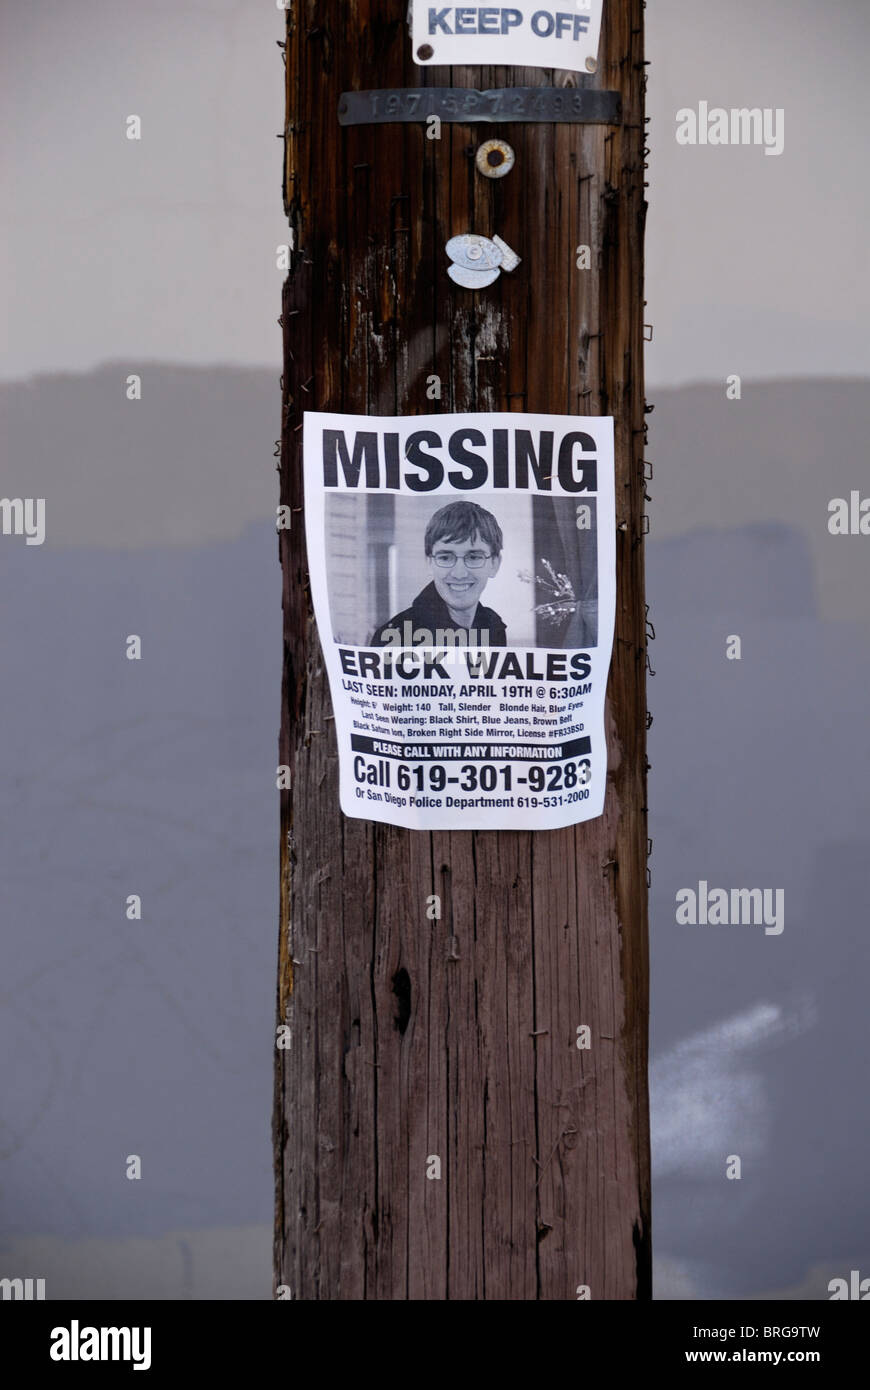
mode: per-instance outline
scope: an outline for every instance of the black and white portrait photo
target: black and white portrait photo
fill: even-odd
[[[466,645],[484,647],[540,647],[562,649],[596,646],[598,625],[596,499],[476,491],[474,501],[372,493],[335,492],[327,495],[325,513],[325,550],[334,641],[359,646]]]

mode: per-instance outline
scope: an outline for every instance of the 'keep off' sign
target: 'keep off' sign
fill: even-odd
[[[515,0],[509,7],[488,4],[442,5],[436,0],[412,0],[413,57],[417,65],[499,65],[550,68],[581,72],[595,70],[598,48],[603,0]]]

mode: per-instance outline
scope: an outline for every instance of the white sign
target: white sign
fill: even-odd
[[[500,65],[551,68],[580,72],[596,70],[603,0],[518,0],[507,6],[487,4],[443,5],[434,0],[412,0],[412,33],[414,62],[422,66],[445,65]]]
[[[434,415],[387,418],[307,412],[304,417],[305,514],[311,593],[330,684],[340,765],[341,808],[349,816],[424,830],[556,828],[602,815],[606,780],[604,702],[615,615],[615,541],[613,423],[612,418],[511,413]]]

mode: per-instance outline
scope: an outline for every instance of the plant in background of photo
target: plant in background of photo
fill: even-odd
[[[518,577],[524,582],[534,585],[538,585],[545,591],[549,591],[552,596],[545,602],[535,606],[533,611],[546,622],[557,623],[566,615],[576,613],[581,606],[576,597],[573,585],[567,575],[556,572],[550,561],[542,556],[541,563],[547,572],[547,576],[535,575],[528,571],[518,571]]]

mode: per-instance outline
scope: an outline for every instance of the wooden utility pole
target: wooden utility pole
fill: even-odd
[[[644,534],[643,237],[645,210],[643,0],[605,0],[598,66],[594,77],[524,68],[421,68],[413,63],[405,0],[295,0],[286,25],[285,201],[295,247],[283,294],[284,377],[280,499],[294,520],[280,535],[284,621],[283,711],[279,761],[291,768],[292,788],[281,793],[281,887],[278,1022],[290,1044],[276,1049],[275,1151],[276,1179],[275,1282],[296,1299],[576,1299],[633,1299],[650,1297],[647,1017],[648,1007]],[[615,417],[617,570],[616,625],[607,701],[608,780],[604,816],[559,831],[423,833],[346,818],[339,809],[337,754],[328,685],[308,594],[301,449],[303,410],[381,415],[512,410]],[[423,122],[340,125],[337,111],[342,93],[427,86],[481,89],[541,86],[619,92],[621,119],[589,124],[445,122],[434,140]],[[464,231],[500,236],[523,260],[483,292],[462,288],[448,279],[444,242]],[[477,146],[493,136],[509,140],[517,160],[506,178],[484,179],[474,167]],[[443,916],[428,920],[425,900],[438,894]],[[426,397],[431,376],[443,383],[440,404]],[[441,1179],[426,1178],[431,1155],[440,1158]],[[590,1027],[591,1049],[577,1047],[580,1026]]]

